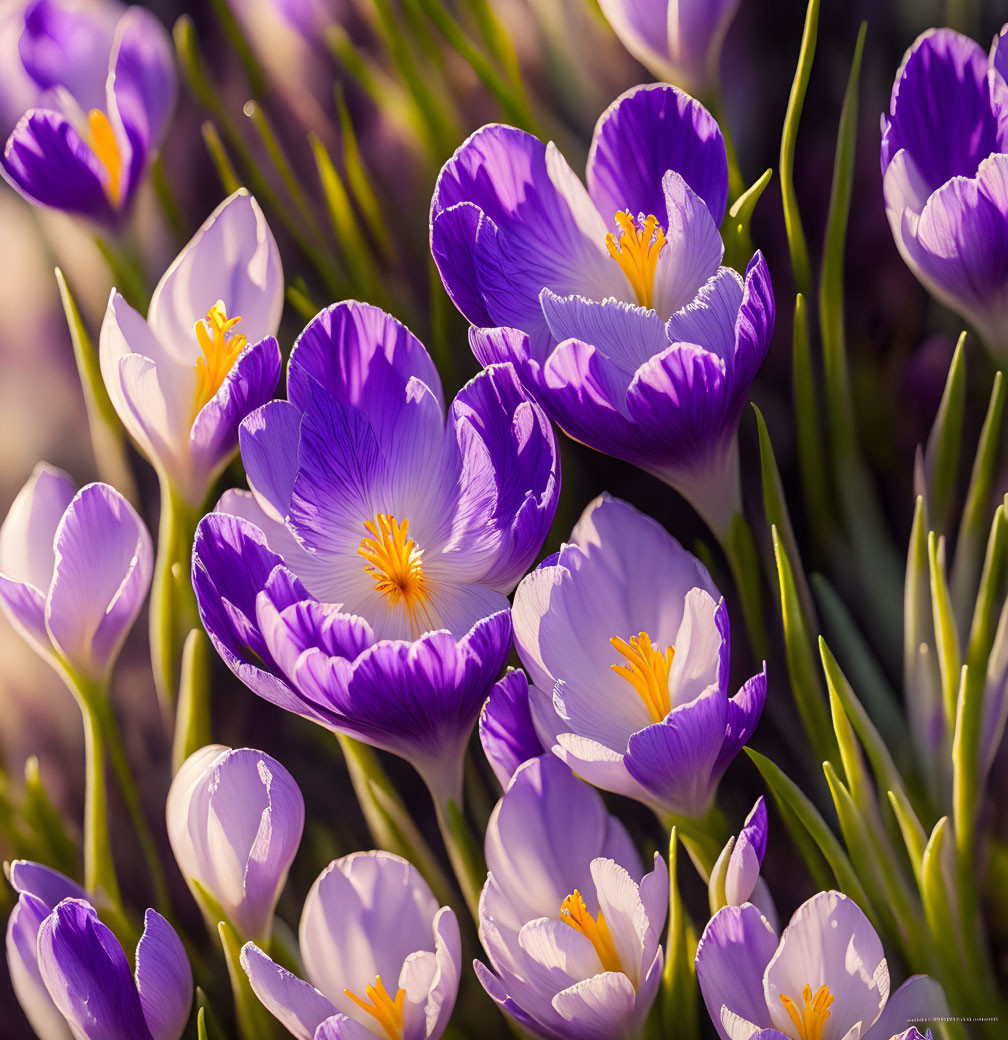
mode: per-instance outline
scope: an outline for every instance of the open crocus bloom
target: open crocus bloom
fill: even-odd
[[[1001,363],[1008,357],[1008,253],[1003,246],[1008,229],[1008,40],[1003,29],[987,55],[975,41],[946,28],[924,32],[909,49],[893,85],[889,116],[882,115],[881,165],[886,209],[897,246],[910,269],[934,296],[975,325],[977,331]]]
[[[150,536],[132,506],[110,486],[93,482],[75,493],[74,483],[66,473],[40,463],[12,506],[0,530],[0,604],[10,621],[45,659],[82,677],[97,682],[106,681],[121,647],[140,610],[151,581],[153,555]]]
[[[860,908],[845,895],[834,891],[817,893],[798,908],[780,938],[752,903],[726,907],[716,913],[705,929],[696,952],[697,977],[708,1011],[723,1040],[781,1039],[786,1040],[888,1040],[907,1027],[907,1021],[926,1019],[947,1013],[941,986],[926,976],[913,976],[891,995],[889,973],[880,939]]]
[[[38,964],[37,940],[40,927],[55,907],[65,899],[86,899],[86,893],[76,882],[43,865],[23,860],[16,860],[10,864],[7,871],[11,885],[18,894],[17,902],[9,915],[6,932],[6,953],[8,968],[14,993],[35,1033],[50,1040],[70,1040],[72,1034],[66,1021],[56,1007],[42,978]]]
[[[38,106],[26,111],[7,141],[2,164],[3,177],[30,202],[111,223],[127,207],[164,132],[175,104],[176,80],[173,49],[166,30],[152,14],[139,6],[126,9],[111,3],[88,5],[60,0],[38,0],[27,8],[19,44],[20,63],[41,94]]]
[[[655,76],[695,92],[702,92],[717,80],[717,67],[723,41],[742,0],[600,0],[600,7],[621,42]]]
[[[324,725],[406,757],[438,788],[456,796],[462,752],[490,686],[496,678],[511,645],[507,596],[538,552],[555,511],[559,474],[553,433],[540,409],[526,399],[510,365],[485,370],[460,391],[445,419],[439,378],[427,351],[400,323],[373,306],[344,302],[322,312],[309,324],[292,351],[288,371],[288,400],[269,403],[244,421],[241,434],[242,457],[253,493],[231,491],[198,527],[192,575],[203,623],[225,661],[257,694]]]
[[[571,541],[522,581],[514,597],[513,616],[516,646],[529,675],[532,717],[544,743],[580,776],[602,788],[637,798],[661,813],[701,818],[710,808],[721,776],[753,731],[761,715],[766,695],[766,670],[752,677],[732,699],[728,695],[730,636],[727,610],[705,568],[658,524],[621,501],[603,495],[590,504],[572,533]]]
[[[210,894],[242,938],[268,939],[275,907],[301,839],[305,813],[303,797],[294,779],[280,763],[263,752],[248,748],[234,749],[212,744],[190,755],[174,778],[167,798],[166,811],[168,834],[178,865],[202,907],[202,891]]]
[[[70,1026],[75,1037],[90,1040],[180,1040],[188,1019],[193,995],[192,973],[181,942],[166,920],[150,908],[146,912],[144,930],[136,951],[135,976],[121,946],[111,931],[99,921],[94,908],[83,899],[68,898],[59,903],[40,926],[38,934],[38,969],[53,1001]]]
[[[775,316],[767,264],[757,253],[743,279],[720,263],[724,249],[718,230],[728,196],[725,144],[716,122],[701,105],[672,86],[654,85],[634,89],[614,102],[598,121],[589,157],[586,189],[556,149],[515,128],[493,125],[475,132],[442,169],[431,206],[431,248],[449,294],[474,327],[469,343],[482,364],[511,361],[529,392],[566,433],[591,447],[626,460],[660,477],[685,495],[721,535],[739,506],[736,430],[753,380],[768,348]]]
[[[441,907],[416,869],[404,859],[383,851],[357,853],[334,861],[316,881],[305,902],[299,930],[300,951],[308,981],[301,980],[272,961],[256,944],[248,943],[242,948],[241,963],[258,998],[293,1036],[305,1040],[438,1040],[448,1023],[457,997],[461,966],[461,943],[457,920],[449,907]]]
[[[658,989],[663,961],[661,938],[668,908],[669,880],[664,860],[656,854],[653,871],[645,875],[634,845],[620,822],[608,814],[599,795],[552,757],[529,760],[517,770],[488,824],[485,847],[489,873],[479,904],[479,933],[493,970],[478,961],[474,968],[487,992],[525,1031],[557,1040],[622,1040],[638,1036]]]
[[[275,337],[283,306],[283,278],[278,248],[258,203],[241,188],[217,208],[164,274],[153,295],[146,320],[113,289],[101,329],[100,354],[102,376],[118,415],[145,455],[190,506],[200,506],[215,478],[237,450],[238,427],[243,418],[273,396],[280,373],[280,352]]]

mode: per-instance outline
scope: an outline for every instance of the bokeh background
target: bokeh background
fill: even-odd
[[[182,14],[191,18],[203,63],[229,119],[247,138],[253,160],[281,204],[264,208],[281,245],[287,281],[316,306],[359,293],[352,271],[341,280],[321,276],[287,225],[297,206],[261,154],[250,97],[275,128],[304,192],[300,201],[321,227],[327,218],[308,138],[311,131],[330,149],[342,147],[349,118],[375,200],[371,242],[377,243],[379,284],[372,297],[407,322],[433,351],[449,396],[476,371],[462,321],[432,274],[426,239],[429,202],[436,171],[458,143],[482,123],[503,118],[497,103],[465,61],[433,30],[409,34],[405,59],[382,21],[382,12],[407,21],[419,7],[404,0],[226,0],[265,78],[251,85],[240,52],[220,15],[225,0],[148,4],[170,28]],[[882,206],[878,122],[904,51],[930,25],[954,24],[986,44],[1008,18],[1008,0],[823,0],[817,53],[798,141],[795,181],[813,257],[821,251],[839,112],[860,21],[867,18],[856,168],[846,262],[846,317],[859,431],[897,544],[905,544],[912,512],[912,459],[933,418],[960,326],[928,298],[896,253]],[[66,217],[33,209],[0,183],[0,516],[41,458],[68,470],[80,484],[98,478],[71,346],[52,272],[58,263],[72,287],[94,337],[113,281],[87,228]],[[766,416],[791,502],[800,502],[791,415],[791,344],[793,293],[777,176],[779,142],[806,9],[801,0],[744,0],[724,47],[720,113],[733,138],[747,184],[771,167],[775,176],[757,208],[752,231],[773,272],[778,308],[776,337],[752,395]],[[592,0],[493,0],[492,7],[514,46],[534,120],[580,169],[597,115],[624,89],[650,78],[612,34]],[[214,737],[225,744],[257,746],[284,761],[305,792],[310,822],[279,914],[296,927],[302,897],[325,862],[369,843],[334,742],[326,732],[259,702],[221,666],[214,675]],[[20,800],[26,763],[36,755],[44,786],[74,834],[82,810],[82,738],[79,714],[57,676],[0,620],[0,859],[24,853],[18,834],[3,824]],[[132,231],[152,283],[226,191],[206,144],[207,109],[184,84],[161,158],[174,209],[170,220],[150,185],[141,193]],[[701,523],[675,494],[638,471],[562,439],[564,495],[545,553],[555,551],[590,498],[606,489],[656,516],[688,547],[705,536]],[[162,842],[169,746],[158,715],[141,621],[116,670],[114,692],[146,804]],[[0,119],[5,137],[25,106],[25,86],[13,70],[24,0],[0,0]],[[770,666],[769,712],[754,743],[801,777],[793,725],[772,703],[791,704],[780,647]],[[809,892],[780,826],[772,835],[766,869],[785,917]],[[740,822],[759,788],[756,773],[743,758],[721,785],[731,821]],[[752,414],[742,422],[743,472],[754,521],[759,515],[759,467]],[[982,352],[974,351],[967,437],[980,427],[990,376]],[[855,617],[868,613],[861,591],[843,583],[843,561],[816,555],[813,548],[805,566],[830,572]],[[133,455],[134,493],[152,529],[157,523],[157,486],[144,462]],[[31,1036],[0,971],[0,1038]],[[490,778],[480,773],[470,784],[471,810],[482,820],[497,794]],[[306,303],[288,303],[280,338],[286,352],[305,322]],[[431,822],[409,769],[389,763],[422,822]],[[430,93],[430,110],[418,110],[403,82],[411,69]],[[127,858],[132,849],[113,794],[111,827]],[[649,817],[621,801],[654,843],[661,839]],[[753,671],[739,640],[733,668],[741,678]],[[126,858],[120,872],[127,888],[144,889]],[[706,895],[698,888],[686,894],[701,916]],[[293,8],[308,20],[296,26],[277,12]],[[462,18],[467,4],[444,4]],[[2,891],[0,919],[11,905]]]

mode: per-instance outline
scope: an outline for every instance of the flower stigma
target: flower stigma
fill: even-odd
[[[595,949],[604,971],[623,972],[619,956],[615,948],[611,933],[601,910],[596,918],[591,915],[579,891],[575,889],[562,903],[560,914],[563,921],[590,941]]]
[[[116,137],[107,115],[99,109],[92,109],[88,115],[88,125],[92,150],[105,169],[108,175],[107,193],[113,204],[120,201],[122,158]]]
[[[818,989],[814,995],[810,985],[805,985],[802,991],[804,1007],[800,1012],[797,1005],[787,994],[781,994],[780,999],[796,1029],[798,1040],[822,1040],[824,1026],[831,1013],[831,1007],[835,999],[825,984]]]
[[[358,553],[365,561],[365,570],[375,581],[375,588],[392,608],[402,608],[406,613],[413,628],[419,630],[418,615],[422,614],[429,627],[431,622],[428,610],[432,595],[423,572],[422,562],[423,552],[408,535],[408,518],[400,522],[391,513],[378,513],[373,521],[366,521],[364,526],[369,535],[360,542]]]
[[[198,413],[215,395],[247,343],[246,337],[239,333],[228,335],[241,318],[237,317],[228,318],[223,301],[219,300],[210,309],[205,318],[195,322],[195,331],[202,355],[196,362],[197,385],[194,404],[194,415]]]
[[[389,1040],[403,1040],[403,1012],[405,992],[402,988],[398,989],[394,998],[388,993],[379,975],[375,979],[374,984],[369,984],[365,990],[366,1000],[358,996],[348,989],[344,989],[344,994],[352,1000],[364,1011],[375,1018]]]
[[[614,216],[620,231],[618,239],[611,231],[607,235],[605,241],[610,255],[620,266],[634,291],[641,306],[649,308],[653,306],[653,285],[658,259],[666,241],[664,232],[655,216],[649,215],[645,219],[642,215],[635,219],[628,211],[620,211]]]
[[[626,680],[642,699],[654,722],[660,722],[671,712],[671,699],[669,691],[669,673],[675,654],[675,647],[670,645],[664,653],[654,645],[645,631],[627,641],[619,637],[612,637],[610,643],[628,663],[611,665],[612,670]]]

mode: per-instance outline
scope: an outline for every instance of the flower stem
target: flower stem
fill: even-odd
[[[741,512],[735,512],[726,532],[721,538],[721,543],[740,597],[743,614],[753,654],[759,659],[766,658],[768,643],[763,617],[762,586],[759,559],[751,529]]]
[[[730,835],[727,819],[722,811],[715,803],[705,816],[697,819],[671,814],[662,822],[670,832],[675,827],[679,840],[687,851],[702,880],[707,884],[719,856]]]
[[[153,672],[159,699],[166,720],[171,721],[176,699],[179,663],[183,644],[190,631],[201,626],[190,576],[190,564],[193,539],[200,512],[184,502],[164,476],[160,475],[161,505],[158,544],[152,586],[150,613],[150,647]]]
[[[435,804],[439,826],[455,875],[474,921],[478,924],[480,895],[487,875],[485,860],[461,808],[454,799],[442,800],[435,798]]]
[[[105,771],[105,737],[98,707],[90,699],[81,697],[80,702],[84,726],[85,772],[84,846],[84,886],[90,895],[100,897],[121,913],[122,900],[113,860],[108,823],[107,793]]]
[[[240,959],[242,940],[229,921],[221,920],[217,925],[230,979],[239,1035],[244,1040],[270,1040],[277,1035],[277,1022],[258,999],[252,989],[248,978],[241,966]]]

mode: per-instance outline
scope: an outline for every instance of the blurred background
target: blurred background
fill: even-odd
[[[427,250],[428,205],[437,171],[464,137],[487,121],[518,122],[557,142],[576,170],[582,169],[596,117],[624,89],[651,78],[615,38],[593,0],[454,0],[214,0],[147,4],[175,32],[185,59],[176,115],[162,151],[163,177],[143,188],[129,231],[152,286],[178,250],[237,181],[256,193],[280,243],[290,292],[280,339],[285,353],[314,310],[342,297],[369,298],[405,320],[438,361],[448,398],[479,369],[468,350],[464,322],[443,292]],[[867,19],[855,179],[846,260],[847,335],[859,429],[897,546],[905,545],[912,515],[913,455],[931,425],[960,327],[949,313],[931,302],[897,254],[882,205],[878,125],[903,53],[921,31],[949,23],[987,44],[1008,18],[1008,0],[822,0],[818,47],[798,139],[795,181],[813,259],[821,253],[840,107],[860,21]],[[41,458],[66,469],[81,484],[98,478],[71,344],[52,269],[62,267],[95,340],[113,280],[89,228],[71,218],[31,207],[0,183],[0,516]],[[723,52],[719,115],[732,136],[747,185],[770,167],[775,177],[757,206],[752,232],[774,275],[778,312],[774,344],[753,391],[769,427],[809,570],[828,570],[856,619],[866,605],[858,589],[844,585],[842,561],[820,555],[803,527],[791,411],[792,284],[777,175],[779,143],[806,11],[801,0],[743,0]],[[215,740],[259,747],[282,760],[301,785],[309,808],[309,827],[279,914],[295,926],[304,893],[325,862],[369,842],[331,735],[258,701],[220,665],[214,693]],[[79,714],[58,677],[0,620],[0,858],[31,854],[30,837],[9,826],[30,757],[36,756],[43,784],[74,835],[82,804],[82,738]],[[564,493],[546,553],[555,551],[588,501],[603,489],[628,499],[663,522],[686,546],[697,548],[705,528],[674,493],[638,471],[562,439]],[[158,717],[142,621],[116,669],[114,693],[148,810],[161,839],[170,747]],[[23,0],[0,0],[0,114],[5,137],[31,100],[31,86],[18,75],[17,44],[26,6]],[[773,712],[773,698],[790,703],[782,654],[770,662],[769,713],[754,742],[797,776],[803,768],[788,746],[788,720]],[[487,85],[471,52],[449,42],[444,25],[459,27],[478,55],[494,49],[513,78],[504,104]],[[722,802],[735,825],[750,808],[759,782],[749,762],[737,761],[722,787]],[[741,431],[744,479],[754,529],[762,533],[755,423],[747,411]],[[967,438],[980,428],[992,371],[983,352],[972,351]],[[156,527],[158,485],[135,454],[131,459],[141,513]],[[0,1037],[30,1035],[0,971]],[[765,870],[773,879],[795,870],[782,828],[777,828]],[[326,155],[354,199],[349,217],[322,188]],[[481,820],[498,794],[488,774],[473,777],[470,809]],[[780,908],[783,918],[809,893],[800,873]],[[647,814],[620,803],[656,844],[662,839]],[[753,670],[740,638],[732,670],[741,678]],[[388,764],[406,792],[418,787],[406,766]],[[698,888],[686,894],[702,914],[706,895]],[[731,583],[714,555],[715,576],[726,590]],[[122,865],[125,888],[144,886]],[[122,826],[113,794],[113,834]],[[9,906],[7,889],[0,893],[0,918]],[[243,481],[233,470],[221,485]]]

